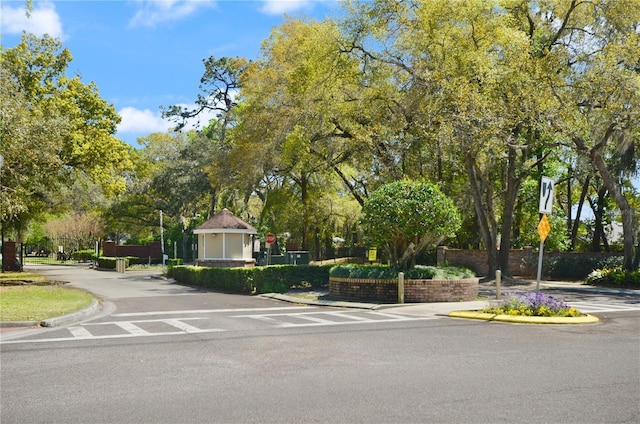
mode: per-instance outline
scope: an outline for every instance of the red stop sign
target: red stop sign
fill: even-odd
[[[275,243],[276,239],[276,236],[272,233],[267,233],[265,239],[266,243],[272,244]]]

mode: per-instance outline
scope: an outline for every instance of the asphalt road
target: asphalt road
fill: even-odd
[[[127,281],[116,278],[118,274],[93,271],[95,278],[80,277],[73,285],[89,284],[111,308],[89,321],[64,328],[38,329],[0,344],[0,422],[5,423],[339,423],[623,423],[640,422],[640,311],[606,312],[598,324],[573,326],[549,325],[520,325],[435,317],[411,317],[378,311],[357,311],[286,304],[266,299],[203,292],[139,274]],[[73,271],[53,270],[69,282]]]

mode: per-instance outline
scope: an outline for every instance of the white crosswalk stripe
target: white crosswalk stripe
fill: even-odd
[[[113,322],[113,324],[123,329],[129,333],[134,335],[138,335],[145,336],[149,334],[151,334],[150,333],[144,330],[133,323],[131,322]]]
[[[88,338],[92,337],[92,335],[85,327],[77,326],[75,327],[70,327],[69,330],[71,333],[75,338]]]
[[[313,312],[289,313],[265,314],[254,314],[236,315],[235,318],[246,318],[268,322],[280,328],[348,325],[370,323],[381,323],[407,321],[428,320],[439,319],[435,316],[421,317],[411,317],[391,314],[373,311],[345,312],[333,312],[315,311]],[[291,322],[296,320],[300,322]]]
[[[602,303],[580,302],[569,302],[571,306],[579,310],[580,312],[587,313],[614,312],[636,311],[640,311],[640,304],[616,304],[610,303],[606,304]]]
[[[55,330],[55,337],[28,338],[2,341],[1,344],[34,343],[79,340],[119,339],[141,337],[149,337],[170,336],[231,331],[221,328],[205,328],[223,314],[228,318],[262,323],[269,328],[294,328],[364,324],[392,323],[425,320],[435,320],[443,318],[437,315],[421,316],[410,316],[371,310],[347,310],[325,309],[309,306],[294,307],[289,307],[172,311],[155,311],[113,314],[109,317],[117,319],[104,322],[89,322]],[[569,302],[571,306],[584,313],[596,314],[610,312],[640,311],[640,303],[615,303]],[[127,320],[117,320],[118,318],[130,318]]]
[[[226,331],[218,328],[206,329],[202,329],[184,322],[203,319],[202,317],[187,317],[179,319],[158,319],[127,321],[115,321],[92,323],[87,323],[67,328],[72,337],[62,337],[22,340],[4,341],[1,344],[32,343],[79,340],[117,339],[139,337],[147,337],[168,336],[190,334],[221,332]],[[140,327],[138,324],[155,324],[159,323],[165,324],[176,329],[178,331],[148,331]],[[126,332],[124,333],[118,332],[114,334],[111,329],[108,334],[94,334],[95,332],[104,332],[104,330],[97,331],[97,327],[117,327]]]

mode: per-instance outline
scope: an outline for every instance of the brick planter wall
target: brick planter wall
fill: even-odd
[[[385,302],[391,302],[395,303],[397,300],[397,280],[356,279],[329,277],[329,292],[331,296],[340,299],[360,301],[371,300],[377,300]]]
[[[417,280],[405,279],[404,285],[405,297],[404,302],[411,303],[444,302],[472,301],[477,299],[479,278],[469,278],[457,280]],[[329,277],[329,294],[333,297],[340,299],[359,301],[378,301],[392,303],[396,303],[398,299],[397,279],[386,280],[356,279]]]
[[[466,278],[468,279],[450,280],[405,280],[404,284],[405,298],[405,302],[410,303],[437,302],[448,302],[471,301],[476,300],[478,296],[478,288],[479,278]]]
[[[210,260],[205,260],[197,259],[197,266],[208,267],[212,267],[229,268],[240,267],[249,268],[255,266],[255,259],[242,259]]]

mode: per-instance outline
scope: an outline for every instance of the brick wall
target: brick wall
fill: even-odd
[[[207,267],[232,268],[239,267],[249,268],[255,266],[255,259],[240,259],[232,260],[234,259],[222,260],[200,260],[200,259],[196,261],[198,266]]]
[[[456,280],[416,280],[406,279],[404,283],[404,301],[408,303],[443,302],[471,301],[477,299],[479,278],[471,278]],[[398,284],[396,279],[389,280],[357,279],[330,277],[329,282],[329,292],[332,297],[349,300],[362,301],[378,301],[392,303],[396,303],[398,299]]]
[[[446,263],[453,266],[462,266],[470,268],[479,276],[487,276],[488,272],[487,255],[486,250],[473,250],[451,249],[440,245],[437,249],[437,264],[440,265]],[[538,252],[534,251],[530,246],[526,248],[511,250],[509,258],[510,264],[511,275],[525,277],[535,277],[537,273]],[[622,255],[621,253],[611,252],[587,252],[583,253],[579,252],[544,252],[545,259],[556,257],[562,257],[579,258],[580,256],[597,257],[603,258]]]
[[[162,258],[161,242],[153,242],[147,245],[118,245],[112,241],[105,241],[103,244],[103,256],[108,257],[128,257],[126,256],[146,258],[148,257],[155,258]]]
[[[408,303],[437,302],[449,302],[470,301],[477,300],[479,278],[467,278],[469,279],[451,280],[405,280],[404,287],[405,296],[404,301]]]
[[[397,280],[357,279],[330,277],[329,282],[329,292],[331,296],[341,299],[360,301],[371,300],[376,300],[396,303],[398,294],[397,287]]]
[[[446,263],[453,266],[460,266],[467,267],[474,271],[479,276],[488,276],[487,250],[474,250],[452,249],[440,245],[437,249],[437,264],[442,265]],[[532,247],[510,250],[510,270],[513,275],[524,276],[530,276],[531,270],[524,266],[523,259],[532,257],[535,254]]]

